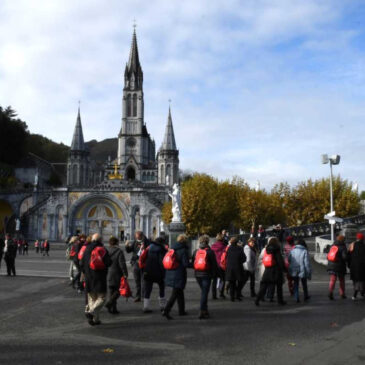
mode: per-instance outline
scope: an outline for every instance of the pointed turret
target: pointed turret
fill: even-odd
[[[171,113],[171,108],[169,107],[168,119],[166,127],[163,141],[158,153],[157,160],[158,158],[158,183],[164,185],[173,186],[174,183],[178,183],[179,179],[179,151],[177,150],[174,133],[172,120]]]
[[[173,127],[171,113],[171,109],[169,106],[169,110],[168,119],[165,131],[164,139],[161,148],[161,150],[167,150],[171,151],[173,150],[177,150],[176,145]]]
[[[83,135],[80,113],[80,108],[79,106],[76,124],[73,136],[71,147],[71,151],[85,151],[85,147]]]

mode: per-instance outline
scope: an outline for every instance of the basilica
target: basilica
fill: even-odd
[[[169,199],[168,194],[173,184],[179,181],[179,152],[176,145],[170,107],[168,111],[166,128],[162,144],[156,154],[156,146],[148,131],[144,118],[143,73],[139,58],[136,33],[134,30],[128,62],[125,67],[122,106],[121,127],[119,131],[117,156],[115,160],[109,159],[102,171],[95,171],[94,166],[84,140],[80,107],[78,111],[67,164],[67,177],[65,186],[51,189],[44,189],[39,186],[37,174],[31,193],[19,192],[0,197],[8,202],[14,216],[20,219],[20,232],[29,239],[48,239],[52,241],[64,241],[67,237],[81,232],[87,234],[100,233],[105,241],[112,235],[124,239],[131,238],[136,230],[143,230],[148,237],[155,237],[160,233],[161,221],[161,210],[163,203]]]

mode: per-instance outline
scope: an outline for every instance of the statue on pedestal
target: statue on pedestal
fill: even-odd
[[[181,196],[180,187],[175,183],[172,188],[172,192],[168,194],[172,199],[172,211],[173,215],[172,222],[182,222],[181,215]]]

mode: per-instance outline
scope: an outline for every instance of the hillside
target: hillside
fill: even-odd
[[[90,141],[85,143],[88,148],[90,152],[90,160],[96,161],[99,165],[100,164],[104,163],[108,158],[110,156],[112,160],[116,158],[117,154],[118,144],[118,138],[110,138],[99,142],[95,140]]]

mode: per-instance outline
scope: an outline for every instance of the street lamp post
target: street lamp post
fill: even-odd
[[[323,154],[325,155],[322,155],[322,163],[325,164],[330,164],[330,204],[331,214],[335,215],[334,211],[333,196],[333,170],[332,166],[334,165],[338,165],[340,161],[340,155],[336,155],[328,156],[327,154]],[[335,221],[331,221],[330,219],[331,229],[331,238],[332,244],[334,241],[334,229]]]

